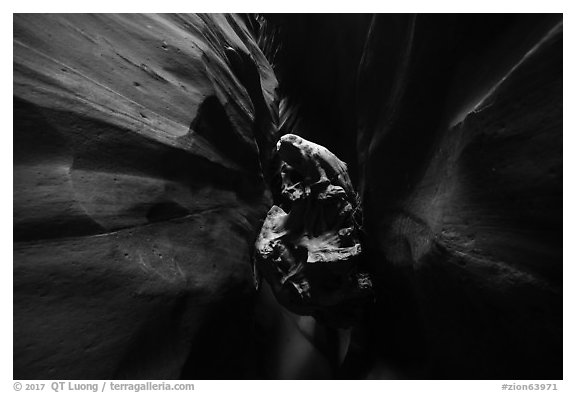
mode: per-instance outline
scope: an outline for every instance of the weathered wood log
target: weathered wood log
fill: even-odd
[[[280,302],[293,312],[303,315],[311,315],[321,322],[338,327],[350,326],[354,321],[361,304],[371,299],[371,281],[368,274],[359,271],[358,266],[361,250],[358,219],[360,210],[345,164],[326,148],[292,134],[282,136],[277,145],[277,152],[281,160],[282,191],[279,206],[275,205],[271,208],[256,243],[256,261]]]

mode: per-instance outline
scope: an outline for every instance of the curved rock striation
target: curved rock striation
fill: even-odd
[[[257,15],[123,15],[14,15],[14,379],[168,378],[313,378],[562,379],[562,15]],[[252,262],[255,239],[258,263],[267,278],[256,298]],[[295,133],[320,145],[287,134],[273,151],[279,134]],[[274,71],[258,47],[274,62]],[[363,222],[355,214],[362,203]]]
[[[290,115],[285,127],[296,126],[300,135],[320,143],[350,164],[350,173],[361,195],[364,219],[363,253],[373,280],[376,301],[362,324],[353,330],[351,350],[341,372],[352,378],[495,379],[562,378],[562,15],[322,15],[270,15],[283,43],[275,67],[284,95],[281,111]]]
[[[408,18],[398,27],[411,43],[407,47],[398,42],[397,64],[390,64],[380,44],[391,27],[385,18],[375,18],[365,59],[378,59],[362,63],[361,103],[381,96],[383,107],[363,111],[359,140],[367,228],[373,267],[381,276],[380,296],[388,300],[380,315],[372,320],[375,338],[384,332],[376,326],[389,327],[387,334],[401,339],[381,344],[380,351],[402,368],[405,375],[440,378],[502,379],[513,378],[562,378],[562,16],[540,16],[493,19],[493,25],[502,29],[492,41],[478,33],[478,42],[486,42],[481,52],[470,51],[470,46],[449,46],[432,51],[428,45],[430,39],[441,41],[441,37],[428,37],[423,31],[435,31],[437,36],[447,36],[453,31],[470,29],[457,23],[443,32],[434,18]],[[375,72],[384,64],[398,70],[393,81]],[[391,83],[391,93],[382,97],[382,83]],[[395,326],[388,324],[389,318],[397,321]]]
[[[276,80],[271,68],[241,19],[233,15],[18,15],[14,17],[14,379],[181,378],[238,378],[250,374],[246,360],[250,355],[251,306],[255,291],[251,263],[252,245],[270,203],[261,168],[268,165],[260,159],[275,146],[273,103]],[[247,85],[230,53],[235,53],[255,71]]]

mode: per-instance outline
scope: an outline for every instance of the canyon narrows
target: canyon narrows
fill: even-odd
[[[13,22],[14,200],[14,379],[562,379],[562,222],[563,158],[562,154],[563,23],[561,14],[422,14],[15,14]]]

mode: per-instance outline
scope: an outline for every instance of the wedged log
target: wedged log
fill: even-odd
[[[359,260],[361,255],[360,234],[361,215],[357,197],[347,172],[346,165],[327,149],[293,134],[286,134],[277,143],[277,153],[281,162],[280,174],[282,181],[279,204],[271,207],[256,243],[256,262],[280,303],[296,314],[313,316],[320,322],[333,327],[349,327],[356,322],[364,304],[369,303],[372,293],[372,283],[368,274],[359,269]]]
[[[373,281],[376,300],[364,323],[353,331],[351,348],[358,349],[347,363],[351,378],[502,379],[562,378],[562,229],[562,72],[562,14],[338,15],[295,15],[270,15],[283,43],[274,68],[281,82],[283,126],[288,132],[292,126],[304,137],[320,143],[349,164],[349,172],[362,199],[363,227],[362,251]]]

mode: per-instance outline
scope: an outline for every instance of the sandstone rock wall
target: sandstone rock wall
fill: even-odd
[[[322,144],[349,163],[352,177],[363,196],[365,235],[362,244],[376,290],[376,302],[363,324],[353,331],[351,349],[343,372],[352,377],[383,378],[490,378],[562,378],[562,15],[293,15],[272,17],[281,28],[284,51],[279,54],[277,74],[294,112],[299,112],[298,124],[308,138]],[[301,40],[323,46],[319,54],[295,44]]]
[[[349,15],[267,15],[266,20],[275,36],[253,38],[240,18],[233,15],[14,15],[14,378],[30,378],[389,378],[562,379],[562,15]],[[281,81],[283,132],[292,132],[323,145],[347,163],[352,183],[361,194],[363,208],[362,267],[371,273],[376,301],[360,319],[360,323],[341,337],[310,317],[296,317],[280,307],[264,284],[256,300],[251,262],[255,238],[272,201],[264,183],[276,119],[276,74]],[[255,42],[264,42],[275,60],[274,72]]]
[[[257,141],[257,104],[250,97],[258,96],[271,107],[277,79],[241,19],[234,15],[27,15],[14,15],[14,379],[180,378],[236,378],[249,373],[251,314],[254,289],[250,250],[271,202],[263,183],[259,151],[268,147]],[[250,91],[232,70],[224,48],[251,55],[260,76],[261,91]]]
[[[375,255],[380,255],[387,264],[382,270],[382,297],[388,299],[389,317],[398,323],[387,333],[404,338],[405,344],[383,344],[382,349],[406,364],[422,364],[422,375],[438,378],[562,378],[562,20],[551,16],[512,24],[489,47],[458,60],[449,68],[453,74],[444,76],[443,50],[431,51],[423,32],[434,23],[433,18],[408,21],[405,27],[413,39],[392,85],[396,95],[390,97],[373,123],[360,130],[359,155],[363,157],[366,209],[372,218],[370,239]],[[372,55],[383,59],[385,55],[374,46]],[[371,98],[381,93],[363,90]],[[445,95],[439,102],[433,103],[435,95]],[[375,29],[386,22],[375,20]],[[364,69],[369,79],[375,74]],[[397,328],[411,325],[408,331]]]

